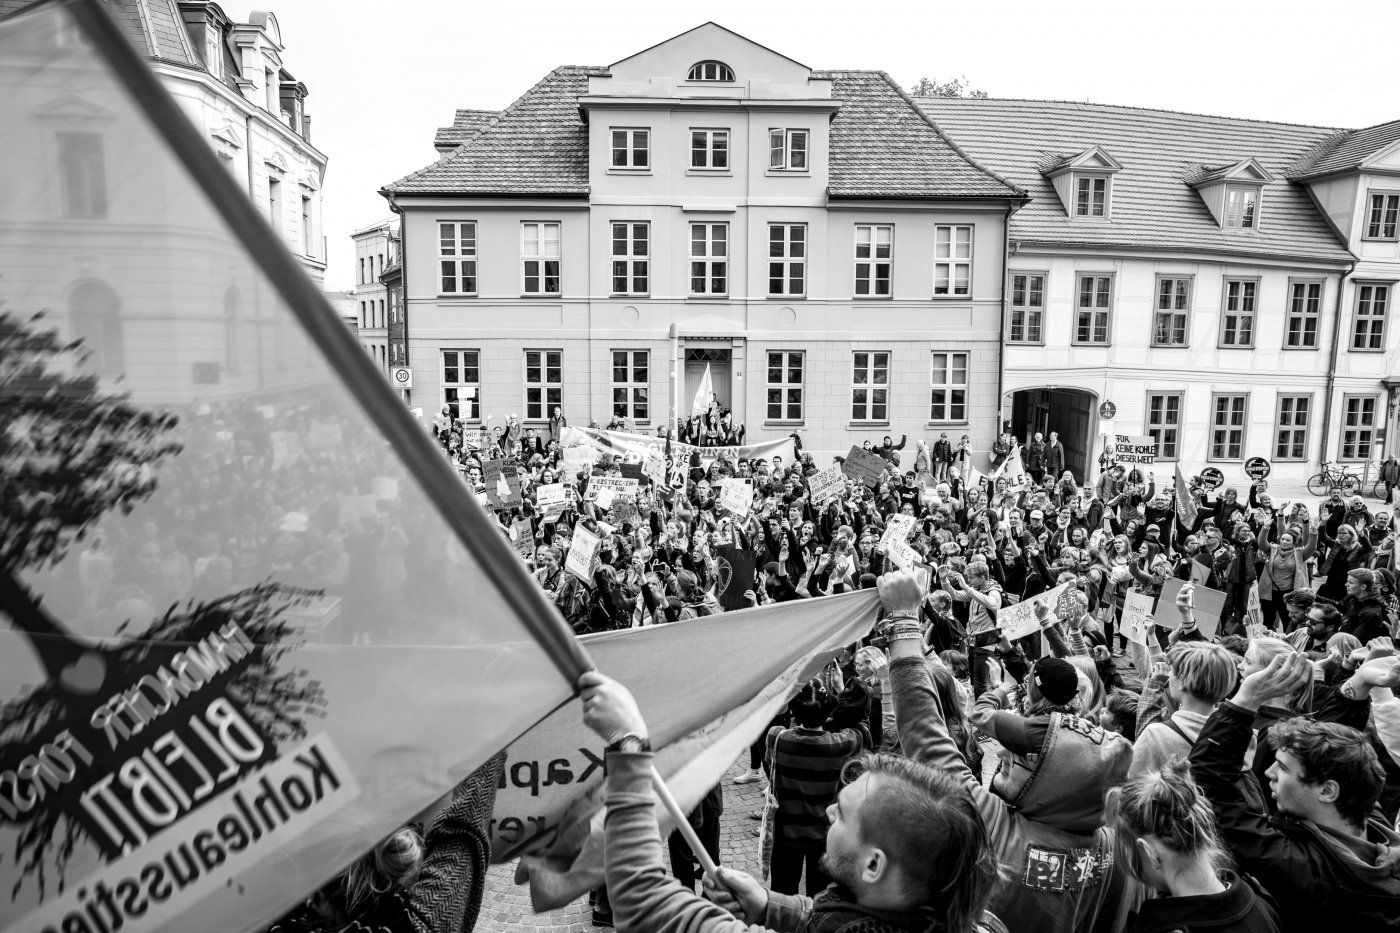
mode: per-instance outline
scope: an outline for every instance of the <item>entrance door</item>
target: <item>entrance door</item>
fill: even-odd
[[[689,417],[692,404],[703,379],[706,366],[710,368],[713,391],[723,409],[731,408],[731,349],[709,349],[687,348],[685,352],[685,373],[684,394],[681,400],[681,417]]]

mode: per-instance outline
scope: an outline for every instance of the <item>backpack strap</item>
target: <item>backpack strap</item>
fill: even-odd
[[[1195,745],[1192,741],[1186,734],[1182,728],[1169,716],[1167,719],[1159,721],[1164,725],[1184,740],[1189,745]]]

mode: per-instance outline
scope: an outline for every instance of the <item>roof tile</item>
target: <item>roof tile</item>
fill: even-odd
[[[1356,168],[1369,157],[1400,140],[1400,119],[1362,129],[1341,132],[1322,142],[1297,162],[1289,173],[1289,177],[1299,180]]]

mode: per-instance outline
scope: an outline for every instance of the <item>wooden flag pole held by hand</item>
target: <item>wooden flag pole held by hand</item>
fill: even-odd
[[[655,793],[665,808],[670,813],[683,837],[705,873],[717,878],[717,866],[698,838],[694,828],[690,825],[687,814],[682,811],[659,772],[653,766],[652,777]]]

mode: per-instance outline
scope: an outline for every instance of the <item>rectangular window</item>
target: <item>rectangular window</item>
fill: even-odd
[[[1076,181],[1076,216],[1086,216],[1101,217],[1106,215],[1106,200],[1108,179],[1101,177],[1077,176]]]
[[[1210,460],[1242,460],[1246,437],[1248,403],[1248,394],[1213,395],[1213,409]]]
[[[1224,297],[1220,341],[1221,347],[1250,348],[1254,346],[1254,327],[1258,280],[1250,279],[1226,279],[1224,285]]]
[[[1371,459],[1375,432],[1376,408],[1376,396],[1356,396],[1346,395],[1344,399],[1343,418],[1344,416],[1340,459],[1363,461]]]
[[[855,351],[853,356],[852,403],[852,420],[882,422],[888,421],[889,364],[890,354],[886,351]]]
[[[1153,346],[1178,346],[1183,347],[1188,345],[1187,330],[1189,316],[1192,279],[1188,277],[1157,277],[1157,303],[1154,315],[1154,325],[1152,342]]]
[[[612,350],[612,413],[614,417],[628,419],[638,422],[646,422],[649,418],[649,352],[645,350]]]
[[[769,129],[770,145],[770,170],[801,171],[808,171],[808,150],[809,134],[807,130],[795,129]]]
[[[628,128],[611,128],[611,168],[649,168],[649,133],[648,129]]]
[[[791,296],[800,297],[805,295],[806,224],[769,224],[768,294],[774,296]]]
[[[1352,350],[1383,350],[1386,312],[1388,307],[1389,285],[1358,283],[1352,345]]]
[[[454,418],[466,421],[480,421],[480,375],[478,350],[442,350],[442,404],[448,406]]]
[[[275,231],[281,234],[283,213],[282,208],[281,181],[273,178],[268,178],[268,199],[269,219]]]
[[[891,295],[893,225],[855,225],[855,296],[887,297]]]
[[[1282,395],[1278,397],[1275,444],[1273,455],[1275,460],[1307,460],[1307,438],[1311,412],[1312,397],[1308,395]]]
[[[478,289],[477,276],[477,243],[475,222],[456,223],[439,223],[440,292],[444,294],[476,294]]]
[[[1231,186],[1226,188],[1225,226],[1229,228],[1252,229],[1256,227],[1259,189],[1252,186]]]
[[[1163,460],[1178,460],[1179,433],[1181,428],[1182,396],[1181,392],[1155,392],[1148,394],[1146,433],[1153,438],[1157,445],[1157,458]]]
[[[612,262],[612,293],[618,295],[647,295],[649,291],[649,224],[640,222],[615,222],[611,224]]]
[[[728,130],[715,130],[691,129],[691,167],[697,169],[729,169]]]
[[[525,420],[530,421],[544,421],[551,417],[555,408],[562,408],[562,350],[528,350],[524,352],[525,372]]]
[[[1074,338],[1073,343],[1085,345],[1108,345],[1109,341],[1113,293],[1113,275],[1080,275]]]
[[[934,281],[933,295],[938,296],[969,296],[972,265],[972,240],[973,228],[969,226],[935,225]]]
[[[1044,296],[1045,274],[1017,273],[1012,276],[1009,343],[1043,344]]]
[[[804,368],[804,353],[795,351],[775,351],[767,353],[766,410],[766,420],[772,422],[801,422],[803,418]]]
[[[967,421],[968,354],[961,352],[932,352],[930,418],[931,422],[959,423]]]
[[[527,222],[522,224],[522,290],[524,294],[557,295],[561,293],[561,225],[557,222]]]
[[[306,196],[301,196],[301,224],[303,244],[303,253],[309,256],[313,254],[312,243],[311,214],[311,199]]]
[[[1370,194],[1366,238],[1393,240],[1397,240],[1397,221],[1400,214],[1400,194]]]
[[[362,256],[359,260],[359,283],[363,285],[366,281],[365,274],[365,260]]]
[[[1316,281],[1290,281],[1290,301],[1286,321],[1284,347],[1288,349],[1316,349],[1318,345],[1318,329],[1323,283]]]
[[[728,224],[724,223],[690,223],[691,257],[690,295],[727,295]]]

